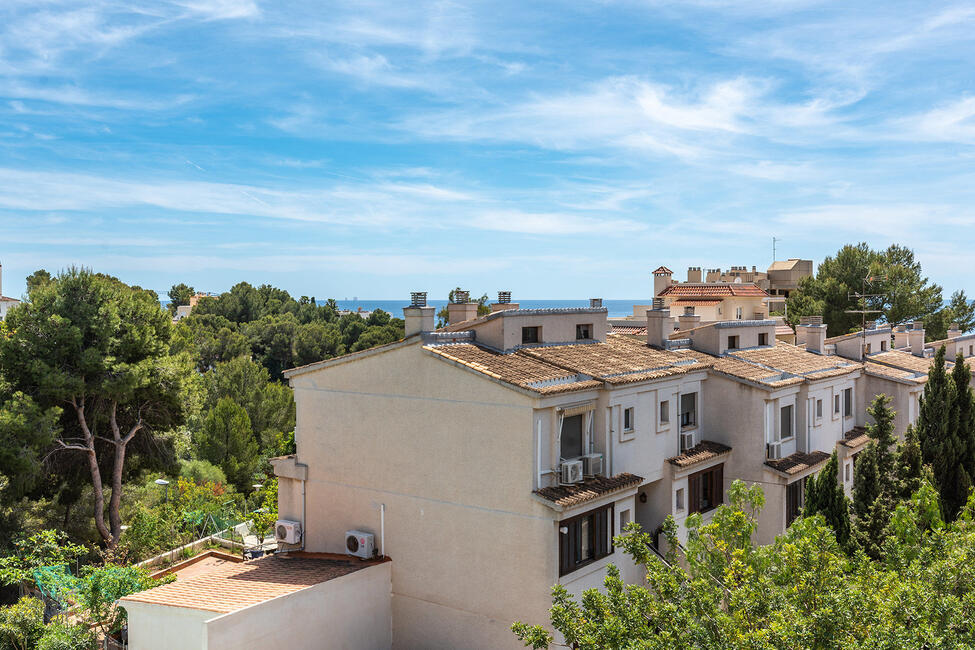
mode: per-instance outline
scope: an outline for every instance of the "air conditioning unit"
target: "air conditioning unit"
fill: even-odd
[[[603,459],[603,454],[599,453],[594,453],[582,457],[583,465],[583,474],[586,476],[598,476],[603,474],[603,468],[604,464]]]
[[[277,520],[275,527],[276,541],[280,543],[291,544],[298,544],[301,540],[301,523],[297,521],[285,520]]]
[[[582,482],[584,477],[583,460],[576,460],[572,461],[566,461],[561,464],[561,484],[573,484]]]
[[[346,532],[346,547],[348,554],[357,557],[364,559],[371,559],[375,554],[374,550],[375,546],[373,534],[356,530],[352,530]]]
[[[680,435],[680,451],[684,452],[694,447],[694,432],[681,432]]]
[[[770,460],[776,460],[781,458],[781,442],[771,442],[767,444],[767,458]]]

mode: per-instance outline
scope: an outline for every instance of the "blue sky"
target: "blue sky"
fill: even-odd
[[[971,292],[975,237],[975,3],[946,3],[689,0],[574,2],[296,2],[261,0],[5,0],[0,6],[0,256],[6,295],[19,296],[31,270],[81,264],[160,291],[181,280],[201,290],[222,291],[239,280],[276,284],[298,295],[399,299],[420,288],[439,296],[458,284],[480,293],[507,289],[524,298],[646,297],[653,267],[768,265],[775,235],[780,256],[820,259],[850,241],[913,246],[932,280]]]

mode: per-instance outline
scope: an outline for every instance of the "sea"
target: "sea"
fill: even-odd
[[[346,299],[336,301],[340,309],[354,311],[372,311],[376,309],[380,309],[402,319],[402,309],[410,304],[408,300],[390,300]],[[544,299],[530,300],[522,299],[511,301],[519,303],[520,309],[566,308],[589,307],[589,299],[567,300]],[[603,299],[603,307],[607,308],[609,317],[616,318],[632,315],[634,304],[650,304],[650,299],[617,300]],[[428,300],[428,306],[435,306],[438,310],[447,304],[447,300]],[[319,300],[319,305],[325,301]]]

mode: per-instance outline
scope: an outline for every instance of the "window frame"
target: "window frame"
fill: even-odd
[[[723,470],[724,462],[688,475],[687,479],[688,483],[687,510],[690,515],[697,512],[705,513],[716,508],[723,503]],[[712,499],[705,508],[701,504],[706,491],[710,491]]]
[[[681,487],[676,489],[674,493],[674,509],[675,513],[683,513],[686,509],[685,487]]]
[[[563,577],[613,554],[615,549],[612,542],[615,519],[615,502],[607,505],[601,506],[558,522],[559,578]],[[584,547],[582,537],[584,522],[589,534],[589,546],[592,550],[592,557],[582,558],[577,552]],[[562,532],[563,527],[567,529],[566,533]]]
[[[779,419],[779,429],[778,442],[783,442],[792,440],[794,438],[796,426],[795,415],[796,410],[794,404],[779,405],[780,416]],[[790,413],[789,420],[789,432],[786,436],[782,426],[784,422],[784,413],[788,408]]]
[[[624,407],[622,415],[623,419],[623,431],[627,433],[633,432],[635,429],[635,407]]]
[[[571,460],[579,458],[586,454],[587,432],[586,422],[586,414],[578,414],[562,418],[560,425],[559,438],[559,447],[558,451],[562,460]],[[566,456],[562,454],[565,450],[566,438],[565,433],[566,431],[565,426],[566,422],[573,418],[579,418],[580,424],[579,430],[580,432],[580,454]]]
[[[593,340],[593,324],[589,323],[577,323],[576,326],[576,340]],[[587,336],[580,336],[581,333],[585,333]],[[586,328],[585,330],[581,330],[580,328]]]
[[[658,404],[658,428],[663,428],[670,425],[670,417],[669,410],[670,399],[661,399]]]
[[[743,320],[743,307],[739,306],[737,307],[736,308],[736,320]]]
[[[802,478],[786,485],[785,512],[785,522],[787,527],[797,518],[801,516],[804,506],[806,478]]]
[[[727,339],[727,349],[731,350],[735,350],[740,349],[739,342],[740,340],[738,335],[729,335]]]
[[[541,340],[541,326],[524,326],[522,329],[522,344],[528,344],[539,343]],[[533,336],[528,336],[529,333],[533,333]]]
[[[693,396],[694,400],[693,409],[686,412],[691,414],[687,424],[684,423],[684,417],[685,411],[681,410],[679,417],[681,431],[692,429],[697,427],[698,415],[697,416],[698,405],[697,392],[691,393],[681,393],[679,397],[679,409],[683,409],[683,400],[685,396]]]
[[[815,418],[817,421],[822,419],[824,414],[823,401],[821,398],[816,398],[815,409]]]
[[[853,387],[843,388],[843,417],[848,418],[853,417]]]
[[[768,346],[768,332],[760,332],[758,335],[758,346]]]

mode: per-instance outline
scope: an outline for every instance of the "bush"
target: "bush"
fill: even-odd
[[[44,606],[39,599],[24,595],[16,604],[6,607],[0,608],[0,650],[31,650],[36,647],[37,642],[43,634],[44,628],[43,618]]]
[[[97,650],[97,640],[95,634],[84,626],[78,625],[71,625],[64,623],[53,623],[47,627],[37,646],[37,650]]]
[[[182,477],[192,481],[200,485],[207,483],[222,484],[226,484],[227,480],[223,470],[215,465],[205,460],[197,459],[198,460],[181,461],[181,467],[180,474]]]

